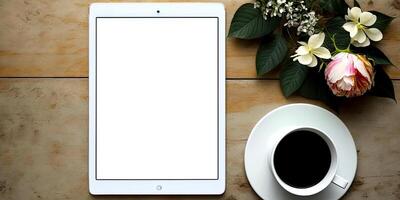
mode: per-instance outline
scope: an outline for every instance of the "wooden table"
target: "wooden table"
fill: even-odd
[[[89,1],[71,0],[0,0],[0,199],[135,199],[141,199],[145,197],[92,196],[88,194],[87,164],[88,122],[88,22],[87,17]],[[320,102],[308,100],[300,97],[283,98],[275,73],[258,79],[255,74],[254,57],[258,42],[228,39],[227,47],[227,190],[223,196],[181,197],[163,197],[167,199],[259,199],[249,185],[245,175],[243,163],[244,147],[251,129],[264,114],[281,105],[296,102],[308,102],[322,106]],[[351,131],[358,149],[358,169],[356,179],[344,199],[400,199],[400,105],[389,99],[368,97],[350,101],[337,113]],[[395,65],[400,66],[400,19],[395,19],[386,32],[380,47],[391,59]],[[363,9],[374,9],[392,16],[400,16],[400,0],[359,0]],[[226,7],[228,27],[235,10],[246,1],[242,0],[222,0]],[[387,69],[394,82],[397,98],[400,99],[400,70],[390,66]],[[146,197],[150,199],[157,199],[162,197]]]

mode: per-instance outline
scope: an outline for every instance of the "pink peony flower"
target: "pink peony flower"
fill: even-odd
[[[371,64],[365,56],[342,52],[333,57],[331,62],[327,66],[325,70],[325,78],[327,83],[334,95],[338,96],[342,96],[351,97],[360,96],[364,94],[372,87],[374,75],[373,68]]]

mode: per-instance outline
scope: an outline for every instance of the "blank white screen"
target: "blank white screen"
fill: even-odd
[[[96,50],[97,70],[97,116],[96,149],[97,179],[218,179],[218,39],[218,18],[97,18],[96,24],[97,44]]]

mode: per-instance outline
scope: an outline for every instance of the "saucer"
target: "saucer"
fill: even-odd
[[[244,158],[246,175],[253,189],[262,199],[271,200],[329,200],[336,200],[341,198],[349,188],[355,176],[357,165],[357,153],[353,139],[349,131],[343,122],[336,116],[330,112],[320,107],[308,104],[289,104],[273,110],[260,119],[253,129],[249,137],[246,145]],[[269,162],[268,156],[278,138],[284,134],[298,127],[314,127],[322,131],[328,135],[335,144],[337,152],[337,158],[338,166],[336,174],[342,177],[348,181],[347,185],[344,189],[332,183],[322,191],[314,195],[303,197],[294,195],[288,192],[279,185],[272,173]]]

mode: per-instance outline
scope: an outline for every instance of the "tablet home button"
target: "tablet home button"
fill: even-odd
[[[162,190],[162,186],[161,185],[157,185],[156,188],[156,190]]]

